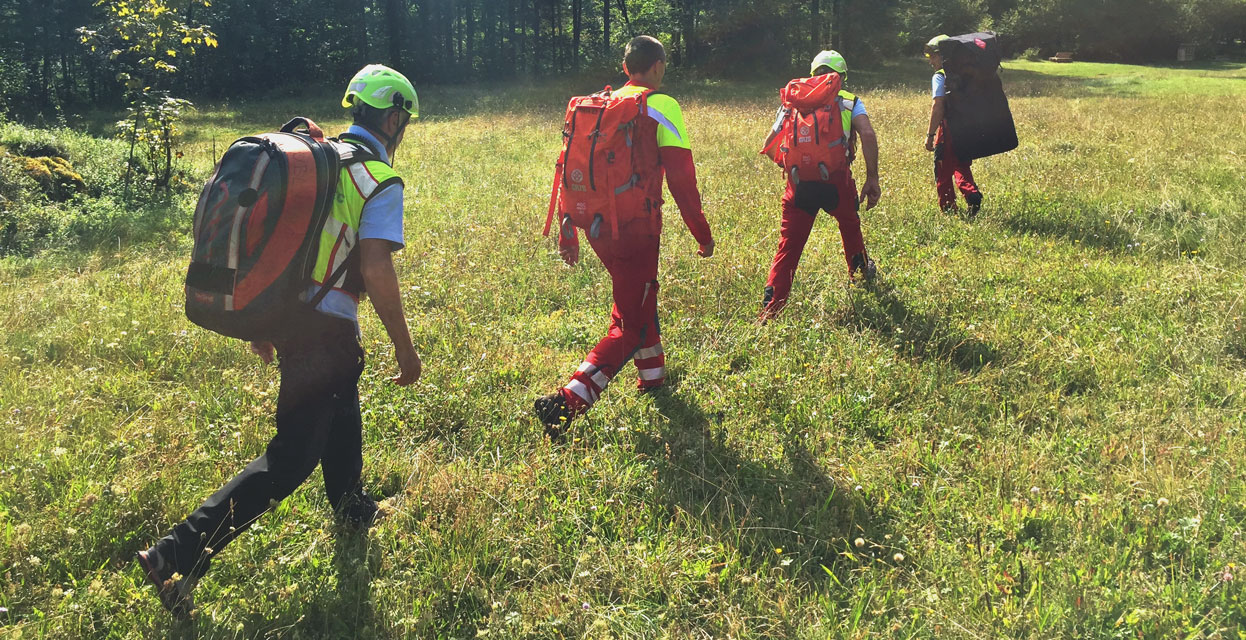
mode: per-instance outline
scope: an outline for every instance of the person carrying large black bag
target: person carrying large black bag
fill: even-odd
[[[1012,150],[1018,145],[1015,128],[998,73],[1000,57],[997,37],[992,33],[975,33],[952,37],[945,35],[936,36],[925,45],[925,55],[935,72],[932,78],[932,107],[925,148],[934,152],[934,173],[940,208],[945,211],[956,211],[957,190],[964,196],[970,216],[976,215],[981,206],[983,196],[973,176],[971,166],[972,160]]]

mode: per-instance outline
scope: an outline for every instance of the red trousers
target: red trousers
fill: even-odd
[[[641,221],[636,227],[644,227],[644,232],[629,231],[627,227],[621,228],[619,238],[604,237],[610,232],[604,230],[601,237],[588,240],[610,275],[614,303],[608,332],[590,352],[562,390],[567,405],[578,412],[594,404],[609,383],[629,360],[634,361],[638,370],[638,386],[643,389],[662,385],[665,380],[665,361],[657,315],[657,277],[660,236],[650,232],[649,222]]]
[[[981,195],[972,176],[971,161],[957,157],[954,144],[946,130],[946,126],[941,125],[934,153],[934,170],[940,210],[955,209],[957,200],[956,193],[958,189],[963,194],[968,204],[975,205],[981,201]]]
[[[849,171],[835,173],[829,182],[807,182],[794,186],[789,179],[782,201],[782,215],[778,248],[767,280],[763,302],[764,312],[776,313],[786,304],[797,267],[819,210],[824,210],[837,219],[850,276],[854,257],[866,253],[858,210],[858,200],[855,183]]]

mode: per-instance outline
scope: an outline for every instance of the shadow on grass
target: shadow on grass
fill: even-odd
[[[234,637],[243,629],[254,637],[363,638],[399,638],[401,634],[385,627],[373,607],[371,578],[380,565],[381,551],[376,541],[365,533],[336,525],[334,533],[333,583],[327,584],[330,574],[320,573],[320,584],[304,585],[309,592],[295,591],[286,597],[274,596],[272,602],[282,601],[277,610],[235,617],[227,616],[219,620],[212,616],[200,615],[192,622],[174,623],[168,638]],[[292,607],[286,598],[293,598],[297,605]]]
[[[858,495],[841,486],[827,474],[796,433],[781,434],[785,463],[765,464],[740,456],[726,441],[722,412],[707,413],[699,404],[678,393],[670,381],[667,387],[652,394],[654,404],[668,422],[659,434],[643,436],[637,445],[638,452],[657,461],[659,492],[652,499],[664,502],[672,521],[693,517],[718,541],[745,557],[750,569],[781,572],[807,587],[824,586],[831,571],[835,581],[846,581],[857,563],[844,554],[856,536],[883,539],[879,524],[887,520]]]
[[[1170,255],[1202,250],[1209,232],[1206,208],[1185,201],[1148,203],[1130,207],[1117,203],[1093,203],[1053,200],[1039,194],[1006,194],[995,209],[1001,224],[1013,233],[1057,238],[1087,247],[1119,254],[1134,254],[1143,246],[1150,253],[1159,252]]]
[[[965,373],[974,372],[998,361],[1002,355],[995,346],[972,337],[935,316],[912,310],[900,297],[890,283],[880,282],[863,289],[867,293],[853,296],[853,307],[846,313],[845,322],[847,326],[873,331],[894,346],[898,354],[925,360],[945,360]]]

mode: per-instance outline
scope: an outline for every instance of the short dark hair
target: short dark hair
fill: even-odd
[[[812,75],[817,76],[828,74],[834,71],[831,67],[826,65],[822,65],[817,68]]]
[[[382,130],[384,123],[387,118],[390,111],[399,107],[391,107],[384,109],[379,109],[365,103],[362,100],[354,99],[350,111],[354,124],[362,126],[366,128],[379,131]]]
[[[647,72],[658,62],[666,62],[666,52],[662,44],[655,38],[645,35],[634,37],[627,45],[625,51],[624,63],[629,74],[638,74]]]

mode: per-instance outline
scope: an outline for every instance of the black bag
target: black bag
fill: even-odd
[[[946,107],[945,116],[949,134],[954,142],[957,156],[963,159],[974,159],[1010,151],[1019,145],[1014,123],[998,72],[1001,59],[998,38],[994,33],[986,32],[955,36],[939,43],[939,51],[943,58],[946,81]]]

